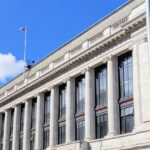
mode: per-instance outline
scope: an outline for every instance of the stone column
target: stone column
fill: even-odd
[[[53,149],[53,148],[57,143],[58,145],[58,87],[52,87],[51,90],[51,95],[50,114],[51,118],[50,116],[50,148]]]
[[[10,127],[10,123],[11,111],[10,110],[6,110],[5,115],[4,128],[4,133],[3,146],[3,150],[9,150],[9,139]]]
[[[88,68],[85,73],[85,140],[90,140],[95,138],[95,113],[94,109],[95,101],[95,72],[93,68]]]
[[[35,150],[42,150],[43,148],[43,130],[44,114],[44,95],[43,93],[39,93],[39,95],[37,97],[37,111],[36,126],[36,132],[35,137],[36,135],[35,140]]]
[[[66,102],[66,143],[73,142],[75,139],[75,121],[74,117],[75,109],[75,79],[73,78],[70,79],[70,77],[67,81],[67,87]]]
[[[19,150],[19,138],[20,124],[20,117],[21,105],[19,105],[15,106],[14,110],[15,108],[14,112],[14,116],[13,131],[13,137],[12,150]]]
[[[118,96],[118,79],[117,81],[118,75],[117,60],[114,58],[116,57],[110,56],[107,61],[107,76],[108,80],[107,78],[108,84],[107,83],[108,87],[108,136],[115,136],[113,135],[119,134],[119,113]]]
[[[135,122],[134,120],[135,124],[134,130],[135,132],[139,130],[140,130],[142,121],[141,116],[141,110],[140,108],[142,105],[140,101],[141,101],[141,97],[140,84],[140,80],[139,61],[140,61],[138,57],[139,57],[138,54],[137,50],[138,52],[137,46],[135,43],[133,47],[132,46],[133,52],[132,51],[133,61],[133,84],[134,82],[133,87],[133,93],[134,109],[134,118]]]
[[[30,135],[31,121],[31,109],[32,105],[31,100],[26,100],[25,105],[25,111],[24,122],[23,137],[23,150],[29,150],[30,148]]]

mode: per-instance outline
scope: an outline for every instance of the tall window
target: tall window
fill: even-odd
[[[66,135],[66,130],[65,126],[61,126],[60,128],[59,126],[59,144],[61,144],[65,143]]]
[[[96,102],[97,106],[103,105],[106,106],[107,100],[107,68],[106,64],[105,64],[97,68],[96,69]]]
[[[2,119],[1,126],[0,131],[1,129],[0,134],[0,139],[3,139],[4,133],[4,127],[5,115],[6,114],[2,113]]]
[[[31,119],[31,133],[30,146],[30,150],[34,150],[35,148],[35,133],[36,123],[36,119],[37,105],[37,99],[35,98],[33,99],[32,100],[32,104]]]
[[[43,149],[45,149],[49,147],[49,136],[50,132],[49,134],[50,128],[49,130],[50,124],[50,92],[46,92],[44,95],[44,118],[43,131],[44,129],[43,133],[44,131],[43,136]]]
[[[65,143],[66,137],[66,127],[65,129],[66,119],[65,121],[66,117],[65,119],[66,111],[66,84],[63,84],[59,86],[59,116],[58,125],[59,123],[58,132],[58,140],[59,144],[61,144]]]
[[[107,108],[107,64],[104,64],[100,66],[95,69],[95,84],[96,90],[95,94],[96,92],[95,98],[96,96],[96,107],[95,111],[96,115],[96,137],[97,139],[102,138],[107,135],[108,129]]]
[[[36,99],[33,99],[32,102],[32,113],[31,118],[32,116],[31,121],[31,128],[34,129],[35,129],[36,121],[36,115],[37,103]]]
[[[102,114],[98,116],[97,115],[96,119],[97,133],[96,131],[97,135],[96,133],[97,138],[102,138],[107,135],[108,129],[108,118],[107,114]]]
[[[59,89],[59,118],[61,118],[65,117],[66,111],[66,85],[64,84],[60,86]]]
[[[10,124],[10,132],[9,136],[12,136],[13,134],[13,127],[14,115],[14,109],[11,109],[11,113]]]
[[[21,108],[20,121],[20,132],[23,132],[24,123],[24,119],[25,105],[23,104],[22,103]]]
[[[133,80],[132,59],[132,52],[128,52],[118,58],[119,77],[120,97],[119,101],[120,107],[120,127],[121,133],[125,133],[132,132],[134,125],[134,121],[133,98]]]
[[[81,77],[76,78],[76,111],[77,113],[84,112],[85,97],[85,80],[84,76],[79,76]]]
[[[76,124],[76,140],[84,140],[85,134],[85,122],[83,121],[77,121]]]
[[[44,98],[44,124],[49,124],[50,120],[50,92],[46,92]]]

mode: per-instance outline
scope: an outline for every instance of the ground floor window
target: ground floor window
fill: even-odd
[[[85,121],[77,121],[76,124],[76,140],[84,140],[85,134]]]
[[[106,114],[102,114],[97,116],[96,117],[96,132],[97,138],[102,138],[107,135],[108,129],[108,115]]]
[[[134,114],[133,107],[131,106],[129,107],[121,108],[121,133],[127,133],[132,132],[132,131],[134,127]]]

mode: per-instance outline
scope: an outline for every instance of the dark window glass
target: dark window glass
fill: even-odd
[[[0,150],[3,150],[3,143],[0,143]]]
[[[35,148],[35,134],[32,134],[31,137],[30,146],[30,150],[34,150]]]
[[[50,92],[46,92],[48,93],[45,93],[45,97],[44,100],[45,98],[44,105],[44,124],[49,124],[50,120]]]
[[[19,141],[19,150],[23,150],[23,138],[20,138]]]
[[[63,85],[59,87],[59,118],[61,118],[65,116],[66,112],[66,85]]]
[[[45,149],[49,147],[49,129],[47,130],[45,130],[43,136],[43,148]]]
[[[107,114],[102,114],[104,115],[97,116],[96,119],[96,129],[97,133],[96,131],[97,138],[103,138],[106,134],[107,136],[108,128],[108,118]]]
[[[84,112],[84,108],[85,98],[85,80],[84,76],[81,76],[77,78],[76,81],[76,111],[77,113],[82,112]]]
[[[2,139],[4,135],[4,124],[5,118],[5,114],[2,114],[2,121],[1,128],[0,131],[1,129],[0,135],[1,140]]]
[[[105,65],[103,65],[97,68],[96,69],[96,102],[97,106],[102,105],[106,106],[107,100],[107,66]]]
[[[119,79],[120,95],[120,99],[123,99],[133,97],[133,83],[132,68],[132,53],[130,52],[127,53],[119,57]]]
[[[61,126],[63,127],[59,127],[59,144],[61,144],[65,143],[66,137],[66,130],[65,126]]]
[[[12,150],[12,141],[9,141],[9,150]]]
[[[132,132],[134,125],[134,114],[133,107],[128,107],[126,108],[122,108],[121,111],[121,133],[127,133]]]
[[[80,122],[76,122],[76,140],[84,140],[85,134],[85,122],[83,121],[78,121]]]
[[[12,136],[13,132],[13,127],[14,115],[14,109],[12,109],[11,112],[10,125],[10,134],[8,135]]]
[[[36,114],[37,104],[36,99],[33,99],[32,102],[32,113],[31,124],[31,128],[34,129],[35,129],[36,121]]]
[[[25,105],[23,104],[22,103],[21,108],[20,121],[20,132],[23,132],[24,123],[24,119]]]

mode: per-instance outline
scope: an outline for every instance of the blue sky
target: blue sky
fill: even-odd
[[[21,65],[23,58],[23,40],[24,36],[22,32],[18,32],[18,29],[23,26],[27,26],[28,30],[27,47],[27,60],[33,60],[38,61],[55,50],[63,44],[92,25],[105,16],[129,0],[52,0],[0,0],[0,62],[0,87],[6,83],[15,76],[22,71]]]

